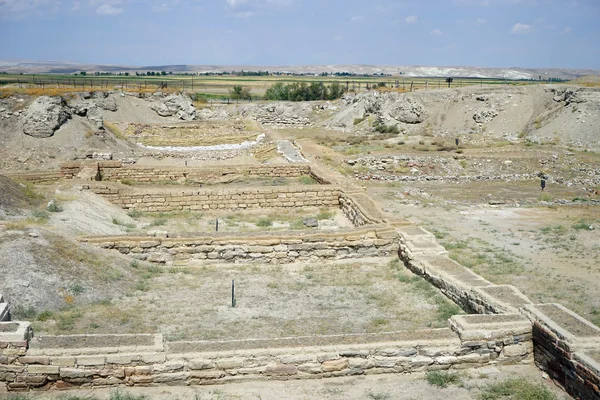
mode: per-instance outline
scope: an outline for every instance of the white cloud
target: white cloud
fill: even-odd
[[[443,36],[444,34],[444,32],[439,29],[437,29],[437,28],[433,30],[429,33],[433,36]]]
[[[57,11],[60,5],[60,1],[44,0],[0,0],[0,19],[15,17],[18,18],[26,16],[33,12],[41,14],[44,13]]]
[[[531,32],[532,32],[532,26],[527,24],[520,23],[516,23],[511,29],[510,32],[513,34],[527,34]]]
[[[235,8],[240,6],[245,5],[249,7],[264,8],[278,8],[285,7],[291,5],[292,0],[225,0],[227,4],[231,7]]]
[[[563,34],[568,34],[572,32],[572,28],[571,27],[567,27],[563,30]]]
[[[487,22],[487,20],[482,18],[477,18],[475,22],[475,25],[478,26],[482,26],[486,24]]]
[[[241,12],[237,12],[235,15],[236,18],[245,19],[251,18],[256,15],[256,12],[252,11],[239,11]]]
[[[121,8],[116,7],[110,4],[103,4],[95,10],[98,15],[105,16],[112,16],[121,14],[125,11]]]
[[[412,15],[405,18],[405,22],[408,24],[413,24],[418,22],[418,16],[414,15]]]
[[[356,23],[364,21],[365,17],[363,16],[353,16],[350,20],[350,22]]]
[[[165,12],[170,11],[170,7],[169,4],[165,3],[160,3],[162,4],[157,4],[152,7],[152,11],[157,12]]]

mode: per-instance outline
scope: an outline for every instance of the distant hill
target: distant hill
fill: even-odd
[[[460,77],[510,79],[543,79],[554,78],[570,80],[589,75],[600,75],[600,70],[584,69],[513,68],[494,68],[463,66],[429,66],[351,65],[268,66],[234,65],[180,65],[136,66],[83,64],[54,61],[0,61],[0,72],[35,74],[67,74],[81,71],[92,72],[100,71],[117,73],[122,72],[170,71],[178,73],[194,73],[236,71],[262,71],[296,73],[313,74],[343,72],[372,75],[376,74],[397,75],[401,74],[408,77]]]

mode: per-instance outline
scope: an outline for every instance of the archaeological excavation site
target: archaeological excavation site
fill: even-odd
[[[429,385],[416,398],[497,399],[509,397],[480,397],[495,384],[525,381],[551,395],[542,399],[600,399],[600,87],[575,81],[568,84],[501,84],[413,90],[350,90],[336,101],[281,101],[201,102],[189,92],[132,90],[121,87],[36,94],[6,86],[0,87],[0,395],[73,393],[100,388],[131,390],[182,386],[226,393],[240,385],[267,381],[345,383],[311,398],[338,399],[365,379],[403,377],[425,382],[435,376],[464,382],[460,384]],[[372,387],[366,399],[409,398],[392,395],[381,398]]]

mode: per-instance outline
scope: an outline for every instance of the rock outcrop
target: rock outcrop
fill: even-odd
[[[180,120],[190,121],[196,119],[196,109],[193,105],[190,97],[182,94],[173,94],[166,97],[164,100],[153,103],[153,104],[149,107],[162,117],[177,116]]]
[[[479,110],[474,113],[473,118],[475,122],[480,124],[487,123],[493,120],[498,114],[497,110],[492,109],[489,109],[485,110]]]
[[[342,107],[342,110],[333,117],[328,123],[333,126],[349,128],[354,125],[356,120],[360,120],[370,115],[374,116],[379,123],[387,125],[408,124],[418,124],[423,122],[428,116],[427,110],[418,98],[408,96],[403,94],[397,93],[366,92],[357,95],[351,94],[345,95],[341,102],[347,107]]]
[[[24,133],[30,136],[38,138],[44,138],[51,137],[57,129],[67,121],[70,117],[70,113],[62,99],[58,97],[41,96],[31,103],[31,104],[22,115],[21,118]]]

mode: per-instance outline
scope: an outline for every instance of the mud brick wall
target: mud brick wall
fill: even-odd
[[[246,233],[236,234],[214,234],[203,237],[181,238],[127,237],[95,237],[81,239],[91,244],[106,249],[113,249],[142,260],[170,265],[181,263],[190,260],[197,260],[237,262],[253,262],[279,264],[303,260],[326,259],[338,259],[368,257],[381,257],[393,255],[397,248],[397,234],[393,228],[382,226],[369,229],[338,231],[334,233],[294,234],[290,232],[274,235],[253,236]]]
[[[313,186],[265,189],[239,189],[217,190],[145,191],[98,185],[86,186],[94,192],[103,196],[113,203],[125,209],[135,209],[140,211],[157,212],[163,212],[187,210],[197,211],[213,209],[236,210],[305,207],[333,207],[339,205],[339,189],[331,187]]]
[[[141,335],[147,340],[134,344],[131,339],[139,335],[82,335],[35,338],[31,340],[29,349],[10,356],[2,356],[0,368],[0,390],[14,391],[31,389],[42,390],[65,389],[71,387],[92,387],[174,385],[203,385],[242,381],[304,379],[387,373],[403,373],[439,370],[458,370],[492,364],[510,364],[519,363],[531,358],[531,346],[524,345],[519,351],[508,351],[504,343],[513,342],[512,336],[502,333],[490,336],[479,345],[464,341],[452,330],[446,328],[411,332],[328,336],[255,340],[183,342],[164,342],[161,335]]]

